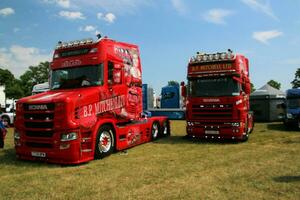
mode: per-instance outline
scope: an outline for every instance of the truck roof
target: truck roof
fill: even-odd
[[[249,76],[249,71],[248,60],[244,55],[238,54],[233,54],[231,50],[227,52],[207,54],[198,53],[190,59],[188,66],[188,75],[192,77],[193,76],[212,76],[216,75],[217,76],[221,74],[234,74],[241,75],[241,74],[247,77]]]
[[[51,64],[52,69],[64,68],[78,66],[90,65],[99,64],[101,60],[106,60],[107,58],[115,60],[123,61],[123,57],[128,57],[131,55],[133,55],[132,51],[137,52],[133,54],[139,55],[139,50],[137,45],[128,43],[120,42],[105,37],[99,39],[95,41],[91,39],[86,39],[67,42],[59,42],[56,48],[53,56],[53,60]]]
[[[300,96],[300,88],[294,88],[292,89],[288,89],[286,93],[287,93],[287,96]]]

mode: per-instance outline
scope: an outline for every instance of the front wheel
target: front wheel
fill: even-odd
[[[114,136],[112,128],[108,125],[104,125],[99,129],[96,140],[95,153],[95,157],[96,159],[100,159],[110,155],[114,150]]]
[[[248,121],[246,121],[244,130],[245,132],[245,136],[244,134],[241,140],[242,142],[246,142],[249,138],[249,133],[251,132],[251,128],[249,131],[248,125]]]

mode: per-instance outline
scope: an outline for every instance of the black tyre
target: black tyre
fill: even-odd
[[[166,119],[166,121],[164,121],[162,126],[161,129],[161,136],[164,137],[171,135],[170,134],[170,128],[169,123]]]
[[[95,159],[100,159],[110,155],[114,150],[115,146],[115,142],[114,133],[112,127],[109,125],[103,125],[99,130],[97,135],[95,149]]]
[[[245,126],[245,136],[244,134],[241,140],[242,142],[246,142],[249,138],[249,133],[252,131],[248,129],[248,121],[246,121]]]
[[[160,131],[160,127],[159,122],[155,121],[152,123],[151,130],[151,134],[152,140],[156,140],[159,136]]]
[[[5,116],[0,117],[2,118],[3,125],[6,127],[9,127],[10,123],[10,121],[9,117],[4,115]]]

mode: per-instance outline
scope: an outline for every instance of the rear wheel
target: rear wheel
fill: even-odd
[[[95,153],[95,157],[96,159],[100,159],[105,157],[109,155],[113,152],[114,148],[114,136],[112,128],[108,125],[104,125],[99,129],[96,140]]]
[[[161,134],[163,137],[171,135],[170,134],[169,122],[166,120],[165,122],[164,120],[161,130]]]
[[[159,123],[156,121],[155,120],[152,124],[151,128],[151,132],[152,140],[156,140],[158,138],[159,134],[160,126],[159,128]]]

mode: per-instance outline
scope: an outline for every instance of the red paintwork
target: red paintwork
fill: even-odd
[[[204,63],[190,62],[188,65],[188,78],[195,77],[193,78],[216,77],[233,76],[235,80],[241,83],[242,87],[247,88],[244,92],[237,96],[207,97],[193,97],[187,96],[186,101],[186,116],[187,124],[186,128],[188,136],[201,138],[224,139],[232,139],[241,140],[247,129],[251,132],[253,125],[253,118],[252,114],[249,110],[250,81],[249,76],[249,63],[247,58],[242,55],[236,55],[232,61],[217,61]],[[232,126],[232,123],[237,123],[237,122],[241,123],[239,127]]]
[[[15,145],[17,157],[28,160],[41,160],[49,162],[67,164],[75,164],[89,161],[94,159],[96,138],[99,128],[105,124],[109,124],[114,128],[115,136],[115,144],[116,150],[121,150],[147,142],[151,141],[151,126],[154,121],[158,121],[161,125],[168,119],[165,117],[141,118],[142,109],[141,68],[139,50],[136,45],[118,42],[107,38],[104,38],[99,41],[79,47],[71,47],[67,49],[94,48],[98,48],[97,52],[78,56],[74,56],[63,58],[55,58],[51,64],[51,70],[63,68],[104,63],[104,81],[103,85],[83,88],[54,90],[20,99],[17,104],[15,129],[20,135],[20,139],[15,139]],[[108,61],[113,61],[116,71],[120,73],[116,77],[121,83],[111,85],[108,80]],[[79,133],[76,140],[64,142],[60,138],[62,133],[74,132]],[[54,104],[53,109],[44,110],[28,111],[26,106],[31,105],[49,105]],[[31,152],[41,152],[46,153],[46,158],[32,157]],[[54,54],[64,51],[66,49],[56,49]],[[37,136],[37,134],[47,134],[51,135],[46,137]],[[132,71],[132,67],[136,67],[136,71]],[[30,131],[34,132],[34,136],[30,135]],[[132,64],[127,64],[129,59]],[[50,116],[48,119],[42,116]],[[27,116],[34,116],[34,119],[29,117]]]

